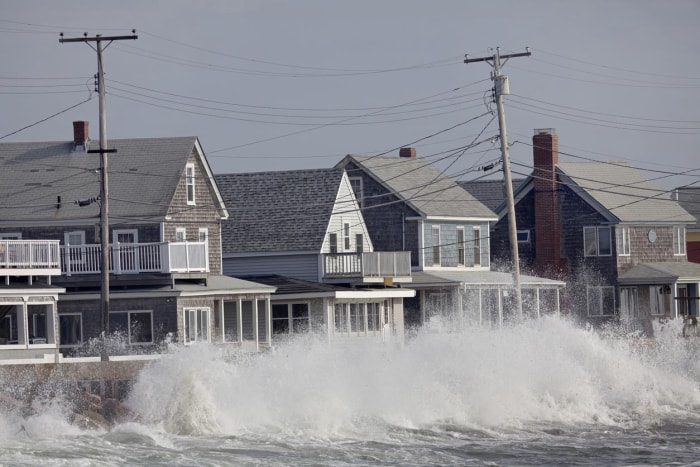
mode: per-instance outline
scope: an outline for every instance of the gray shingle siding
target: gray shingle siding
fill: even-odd
[[[438,226],[440,230],[440,258],[442,267],[459,267],[458,260],[457,229],[461,227],[464,231],[465,266],[470,267],[474,266],[474,231],[476,227],[480,227],[480,263],[481,267],[488,267],[490,262],[489,253],[489,245],[488,222],[475,222],[471,223],[461,222],[424,222],[424,265],[428,267],[433,266],[433,254],[432,249],[433,245],[432,230],[433,226]]]

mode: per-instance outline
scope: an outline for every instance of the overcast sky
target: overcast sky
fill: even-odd
[[[497,119],[492,118],[490,66],[483,62],[464,64],[464,53],[472,57],[491,56],[497,46],[504,54],[522,52],[529,46],[533,56],[508,60],[502,71],[509,76],[511,94],[504,99],[514,178],[530,173],[532,161],[531,139],[534,128],[556,128],[563,160],[624,160],[647,171],[665,189],[699,181],[700,165],[697,150],[700,139],[700,3],[696,0],[660,1],[497,1],[317,0],[279,1],[20,1],[0,0],[0,55],[3,61],[0,76],[0,141],[56,141],[72,139],[72,120],[89,120],[92,139],[99,140],[99,111],[92,76],[97,72],[96,53],[84,43],[59,43],[60,31],[65,37],[123,35],[136,28],[138,40],[113,42],[105,51],[108,140],[119,138],[180,136],[198,136],[215,173],[331,167],[347,153],[374,155],[410,144],[453,177],[466,181],[485,175],[479,168],[499,158],[499,144],[488,140],[498,133]],[[15,134],[5,136],[91,98],[88,102]],[[696,170],[695,176],[674,175]]]

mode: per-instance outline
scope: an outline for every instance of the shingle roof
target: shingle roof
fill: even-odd
[[[639,283],[643,284],[656,283],[667,283],[674,282],[678,280],[687,280],[696,281],[700,280],[700,264],[684,261],[680,262],[669,262],[647,263],[638,264],[628,271],[618,277],[618,281],[624,284]]]
[[[696,222],[692,226],[692,228],[696,229],[700,228],[700,187],[681,187],[676,190],[679,204],[687,211],[696,218]]]
[[[320,251],[344,171],[337,169],[310,170],[246,173],[218,174],[215,178],[230,214],[230,218],[222,223],[222,253],[301,251]]]
[[[83,207],[76,206],[75,201],[98,197],[100,193],[100,154],[74,151],[74,144],[69,142],[0,143],[0,221],[16,222],[53,220],[58,221],[83,220],[92,222],[99,217],[99,203]],[[118,150],[108,156],[110,211],[110,217],[116,219],[151,219],[156,220],[164,218],[186,162],[196,143],[196,137],[175,137],[173,138],[125,139],[110,140],[107,145]],[[91,142],[89,149],[99,149],[95,142]],[[57,207],[59,195],[61,199],[60,208]]]
[[[495,212],[501,203],[505,200],[504,189],[504,184],[503,180],[478,180],[476,181],[461,181],[457,183],[464,189],[490,209]],[[526,179],[513,179],[512,182],[514,190]]]
[[[428,217],[447,217],[497,219],[496,214],[436,168],[428,161],[422,158],[375,157],[354,155],[349,155],[335,167],[345,166],[352,161],[364,169],[373,177],[396,195],[401,198],[422,215]]]
[[[575,183],[574,190],[606,210],[621,222],[661,222],[665,223],[684,222],[692,222],[696,220],[676,202],[645,177],[641,171],[632,167],[626,162],[615,162],[611,163],[597,162],[559,162],[556,167],[560,173]]]

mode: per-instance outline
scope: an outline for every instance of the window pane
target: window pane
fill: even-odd
[[[60,340],[62,345],[80,345],[82,342],[81,315],[59,315]]]
[[[364,332],[364,308],[363,304],[353,303],[350,306],[350,318],[351,332]]]
[[[295,333],[299,333],[308,332],[310,328],[309,323],[309,313],[308,304],[304,303],[294,304],[293,303],[292,307],[293,329]]]
[[[290,329],[288,311],[288,304],[272,304],[272,330],[273,334],[289,334]]]
[[[249,300],[243,300],[242,303],[242,316],[243,338],[245,340],[255,340],[254,320],[253,309],[253,302]]]
[[[610,227],[598,227],[599,255],[604,256],[611,255],[612,250],[611,245],[611,231]]]
[[[332,232],[329,236],[330,249],[330,253],[334,254],[337,253],[338,249],[337,240],[337,234]]]
[[[347,304],[336,304],[335,307],[334,313],[335,331],[338,333],[343,333],[347,332]]]
[[[597,256],[597,248],[596,227],[584,227],[584,252],[585,256]]]
[[[432,259],[433,265],[440,265],[440,240],[439,235],[440,231],[438,227],[433,227],[431,233],[432,231]]]
[[[238,314],[237,310],[238,306],[238,302],[224,302],[224,338],[226,342],[238,342]]]
[[[474,237],[473,239],[474,257],[474,266],[481,266],[481,246],[480,229],[474,229],[473,233]]]
[[[130,313],[130,326],[131,330],[130,343],[153,343],[152,332],[152,327],[151,312],[138,312],[136,313]],[[111,323],[111,316],[110,321]]]
[[[461,229],[457,229],[457,252],[458,260],[457,258],[458,265],[465,265],[465,247],[464,243],[465,241],[465,237],[464,230],[460,228]]]
[[[109,329],[111,334],[119,333],[126,336],[128,335],[128,313],[124,312],[114,312],[109,314]]]

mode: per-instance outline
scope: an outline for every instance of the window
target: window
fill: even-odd
[[[308,303],[291,303],[287,304],[272,304],[272,329],[273,335],[282,335],[308,332],[310,328],[309,323],[309,307]]]
[[[587,294],[588,316],[606,316],[613,315],[615,311],[615,306],[614,287],[608,286],[589,286],[587,289]]]
[[[76,347],[82,345],[82,315],[78,313],[59,314],[60,344],[63,347]]]
[[[686,253],[685,228],[681,226],[673,226],[673,235],[674,255],[685,255]]]
[[[618,226],[616,230],[617,232],[617,247],[619,256],[629,256],[631,252],[630,245],[630,228],[626,226]]]
[[[361,253],[363,252],[363,234],[357,234],[355,235],[356,239],[356,252]]]
[[[254,341],[256,336],[254,325],[254,305],[252,300],[241,300],[242,332],[243,340]]]
[[[128,344],[148,344],[153,343],[152,322],[152,313],[149,311],[130,311],[126,312],[110,312],[109,319],[110,333],[118,333],[124,336]]]
[[[456,232],[457,238],[456,242],[457,252],[457,262],[458,266],[465,266],[465,239],[464,228],[458,227]]]
[[[474,266],[477,267],[481,266],[481,234],[480,236],[481,231],[480,227],[474,227],[473,232],[473,248]]]
[[[380,303],[368,303],[353,302],[349,303],[335,303],[334,324],[335,333],[350,336],[361,336],[381,333],[384,322],[384,309]]]
[[[362,208],[363,206],[363,181],[361,177],[349,177],[349,181],[353,191],[359,207]]]
[[[344,247],[345,251],[349,251],[350,249],[350,224],[348,223],[344,223],[343,226],[344,243]]]
[[[228,302],[224,302],[223,317],[223,322],[224,342],[239,342],[238,329],[239,324],[238,309],[238,301]]]
[[[439,226],[433,226],[431,229],[432,258],[432,262],[433,266],[439,266],[441,262],[440,253],[440,230]]]
[[[599,227],[584,227],[584,252],[585,256],[611,256],[611,228],[607,226],[601,226]]]
[[[658,285],[656,286],[650,286],[649,289],[650,315],[666,315],[671,313],[671,287],[668,285]]]
[[[186,165],[186,172],[185,170],[186,180],[187,204],[195,204],[195,171],[193,162]]]
[[[206,228],[199,228],[198,231],[198,241],[201,242],[207,242],[208,236],[208,229]]]
[[[519,243],[529,243],[530,241],[530,231],[528,230],[517,230],[516,236],[518,244]]]
[[[22,236],[21,232],[15,232],[11,233],[0,233],[0,240],[19,240],[23,237]]]
[[[186,240],[186,228],[176,228],[176,242],[185,242]]]
[[[184,325],[185,343],[200,342],[209,342],[209,308],[184,308],[184,317],[185,321]]]
[[[330,233],[329,236],[330,254],[334,254],[338,253],[338,243],[337,234],[335,233]]]
[[[53,311],[53,305],[49,304],[43,304],[31,303],[27,305],[27,314],[29,323],[29,344],[55,344],[55,337]]]

